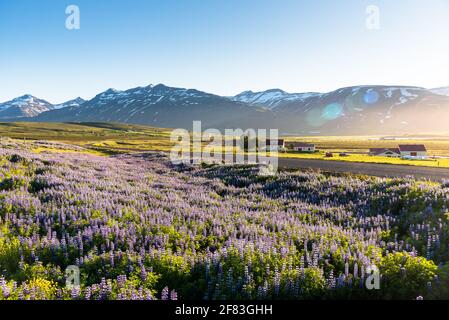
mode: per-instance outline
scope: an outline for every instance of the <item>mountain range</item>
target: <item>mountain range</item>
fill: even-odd
[[[16,120],[22,118],[31,118],[36,116],[44,112],[48,111],[67,107],[72,106],[74,107],[79,106],[85,102],[85,100],[79,97],[61,104],[52,104],[45,100],[37,98],[29,94],[27,94],[8,101],[0,104],[0,120]]]
[[[435,132],[449,132],[449,87],[432,89],[402,86],[358,86],[342,88],[328,93],[309,92],[305,93],[288,93],[280,89],[272,89],[260,92],[246,91],[231,97],[220,96],[193,89],[175,88],[159,84],[129,89],[124,91],[109,89],[87,101],[79,98],[55,105],[30,95],[25,95],[0,104],[0,121],[80,122],[117,122],[148,125],[162,127],[191,129],[193,120],[201,120],[203,128],[278,128],[281,134],[381,134]]]

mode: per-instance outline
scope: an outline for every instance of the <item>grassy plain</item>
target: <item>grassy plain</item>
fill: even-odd
[[[170,139],[171,129],[158,128],[136,125],[109,123],[49,123],[19,122],[17,123],[0,123],[0,137],[7,137],[15,139],[56,141],[83,147],[82,151],[67,150],[67,152],[85,152],[103,155],[122,153],[146,151],[161,151],[168,152],[174,144]],[[449,159],[409,160],[381,157],[373,157],[366,154],[369,148],[376,147],[396,147],[400,144],[425,144],[431,156],[449,156],[449,136],[423,135],[419,136],[406,136],[384,139],[379,136],[323,136],[283,137],[287,142],[295,141],[313,142],[320,151],[312,154],[295,152],[279,153],[280,157],[327,160],[332,161],[341,161],[411,165],[435,167],[449,167]],[[35,152],[54,152],[50,148],[43,146],[35,150]],[[329,158],[325,157],[325,151],[333,152],[335,157]],[[348,157],[339,157],[340,152],[348,152]]]
[[[287,141],[297,141],[313,143],[316,145],[317,149],[333,152],[353,152],[360,153],[367,152],[371,148],[393,148],[398,147],[399,144],[425,144],[431,156],[449,156],[449,134],[445,136],[441,135],[424,135],[404,136],[392,137],[384,139],[382,136],[315,136],[293,137],[283,137]]]

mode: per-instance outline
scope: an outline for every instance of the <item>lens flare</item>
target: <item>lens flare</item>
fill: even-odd
[[[366,92],[363,99],[366,104],[374,104],[378,102],[380,97],[378,92],[371,90]]]
[[[315,108],[307,112],[306,116],[306,120],[309,125],[314,127],[318,127],[324,124],[326,121],[322,116],[322,109],[320,108]]]
[[[343,108],[341,104],[337,103],[330,103],[332,104],[328,104],[323,110],[322,117],[323,118],[326,120],[332,120],[336,119],[341,116],[343,112]]]

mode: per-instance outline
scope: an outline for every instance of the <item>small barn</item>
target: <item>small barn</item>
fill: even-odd
[[[370,148],[369,155],[375,156],[394,157],[399,157],[401,156],[400,149],[398,148]]]
[[[288,142],[287,145],[287,147],[295,151],[304,152],[315,152],[316,149],[314,144],[305,143],[303,142]]]
[[[427,157],[427,150],[425,146],[426,145],[399,145],[399,147],[400,153],[402,157]]]

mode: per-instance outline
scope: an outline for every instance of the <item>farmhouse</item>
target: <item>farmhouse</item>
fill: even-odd
[[[370,148],[369,154],[373,156],[395,157],[399,157],[401,156],[400,149],[398,148]]]
[[[288,142],[287,145],[290,148],[295,151],[306,152],[315,152],[315,145],[301,142]]]
[[[425,146],[426,145],[399,145],[399,149],[402,157],[426,157],[427,155],[427,150]]]
[[[394,157],[406,157],[410,158],[419,157],[427,157],[427,148],[423,145],[399,145],[399,148],[370,148],[369,155],[375,156]]]
[[[266,150],[271,151],[280,151],[285,149],[285,144],[283,139],[274,140],[266,139]]]

